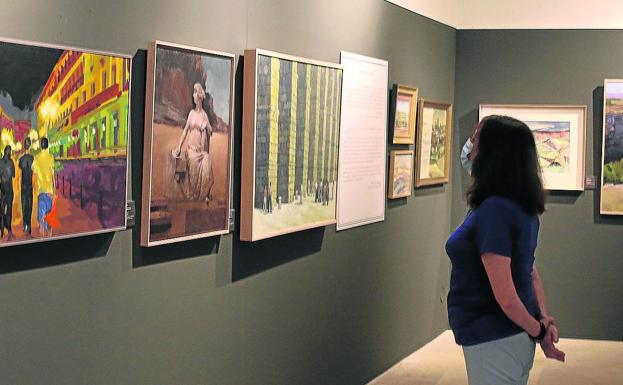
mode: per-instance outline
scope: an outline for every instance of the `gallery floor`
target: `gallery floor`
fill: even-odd
[[[568,355],[565,364],[546,359],[538,347],[529,385],[551,385],[555,384],[574,385],[623,385],[623,342],[600,341],[571,339],[561,339],[559,346]],[[453,336],[450,331],[446,331],[430,343],[406,358],[372,381],[367,385],[467,385],[467,378],[461,348],[454,343]]]

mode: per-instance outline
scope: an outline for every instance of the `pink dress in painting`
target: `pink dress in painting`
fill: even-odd
[[[207,114],[202,108],[201,111],[191,110],[187,119],[188,129],[187,146],[186,150],[188,169],[189,197],[195,200],[209,202],[211,198],[211,189],[214,183],[211,158],[209,153],[210,139],[212,133],[212,129]]]

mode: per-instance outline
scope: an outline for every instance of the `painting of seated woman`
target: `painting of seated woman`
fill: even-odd
[[[155,42],[150,48],[148,56],[148,68],[143,186],[141,242],[144,247],[222,234],[229,232],[229,226],[232,105],[234,55],[227,54],[169,43]]]

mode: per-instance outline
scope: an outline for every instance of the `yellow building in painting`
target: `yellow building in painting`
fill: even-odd
[[[52,71],[35,106],[37,112],[39,137],[48,136],[50,148],[56,159],[104,158],[108,157],[125,156],[128,131],[130,60],[126,58],[64,50]]]

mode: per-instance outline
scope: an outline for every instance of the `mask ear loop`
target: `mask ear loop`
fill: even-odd
[[[472,165],[472,160],[470,159],[470,155],[473,148],[473,143],[469,137],[463,146],[460,157],[461,163],[461,164],[463,168],[467,173],[471,175]]]

